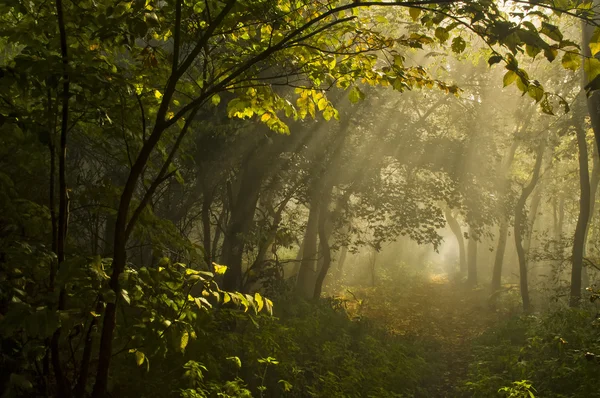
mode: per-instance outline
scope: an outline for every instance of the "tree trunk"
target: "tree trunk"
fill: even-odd
[[[296,283],[298,292],[302,297],[309,298],[314,295],[314,281],[317,252],[318,219],[319,217],[319,201],[315,197],[310,204],[309,215],[303,243],[302,257]],[[318,195],[315,192],[314,196]]]
[[[492,294],[496,293],[500,290],[501,286],[502,271],[503,263],[507,240],[508,234],[508,229],[509,223],[507,217],[503,217],[499,229],[499,233],[498,244],[496,249],[494,265],[491,283],[491,288]]]
[[[347,255],[348,247],[346,246],[342,246],[341,248],[339,257],[337,262],[336,279],[338,279],[339,280],[342,276],[343,272],[343,268]]]
[[[322,195],[319,206],[319,211],[318,230],[320,251],[323,261],[315,282],[314,289],[313,299],[319,299],[321,295],[323,284],[331,264],[331,251],[329,243],[329,234],[326,227],[330,217],[329,205],[331,201],[332,185],[329,185],[325,190]]]
[[[478,281],[477,274],[477,252],[478,246],[477,237],[475,233],[471,227],[469,230],[469,237],[467,251],[468,249],[468,260],[467,258],[468,266],[468,270],[467,285],[472,287],[476,286]]]
[[[570,291],[570,307],[577,307],[581,298],[582,278],[583,255],[585,243],[585,235],[589,218],[590,206],[590,185],[588,163],[588,155],[585,130],[579,122],[581,121],[577,119],[575,123],[578,148],[580,188],[579,213],[575,231],[572,252],[571,290]]]
[[[503,266],[508,234],[509,220],[509,216],[505,208],[501,212],[501,220],[499,230],[499,236],[495,256],[491,282],[492,304],[493,304],[498,292],[501,287],[502,271]],[[502,196],[505,197],[510,187],[510,183],[509,174],[519,142],[517,139],[513,139],[511,146],[505,156],[502,167],[502,175],[499,190]],[[523,128],[517,128],[517,132]]]
[[[223,257],[222,261],[228,268],[223,281],[223,286],[225,290],[238,290],[242,288],[242,260],[245,241],[246,236],[249,231],[253,221],[260,192],[261,183],[265,175],[266,170],[262,170],[258,168],[250,168],[246,167],[243,173],[242,182],[235,204],[231,210],[231,218],[224,237],[223,248]]]
[[[536,155],[536,161],[531,179],[528,185],[524,187],[515,207],[515,217],[514,234],[517,253],[519,262],[520,288],[524,313],[528,313],[531,306],[528,287],[528,275],[527,258],[523,244],[525,233],[524,229],[526,225],[525,208],[526,202],[538,181],[541,168],[543,156],[543,150],[546,144],[541,144]]]
[[[211,235],[210,210],[213,200],[213,196],[209,189],[205,188],[204,190],[203,197],[201,213],[203,232],[203,239],[204,259],[209,269],[212,269],[211,265],[213,260],[212,254]]]
[[[452,214],[450,209],[445,209],[444,211],[445,217],[451,230],[456,238],[459,251],[459,270],[462,275],[467,274],[467,265],[465,249],[463,233],[462,232],[460,225],[456,219]]]

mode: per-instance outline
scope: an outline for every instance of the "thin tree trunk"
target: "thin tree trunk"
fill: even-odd
[[[56,7],[60,39],[63,76],[61,130],[60,136],[59,159],[59,209],[57,235],[56,239],[57,243],[56,251],[58,264],[56,270],[58,271],[65,259],[65,253],[69,212],[68,195],[66,175],[67,140],[69,116],[70,77],[68,71],[69,67],[67,38],[66,33],[62,0],[56,0]],[[60,347],[59,347],[61,332],[60,326],[54,333],[51,340],[51,358],[57,384],[58,395],[62,397],[71,397],[71,392],[66,377],[64,374],[60,358]],[[59,294],[58,309],[60,311],[65,309],[66,303],[66,292],[64,287],[61,287]]]
[[[212,269],[211,265],[213,260],[212,258],[211,235],[210,210],[213,200],[213,196],[208,188],[204,190],[201,213],[203,232],[203,240],[204,258],[207,265],[209,269]]]
[[[501,212],[501,220],[499,230],[499,236],[496,250],[491,282],[492,304],[494,304],[494,301],[501,286],[502,272],[506,247],[509,223],[509,216],[504,208]],[[506,194],[510,187],[510,182],[509,175],[516,151],[519,145],[519,141],[517,139],[513,139],[511,146],[505,156],[502,167],[502,175],[499,190],[502,196],[506,198]],[[523,124],[515,130],[517,132],[523,128]],[[530,121],[531,114],[526,122]]]
[[[319,210],[319,202],[316,197],[310,202],[309,216],[307,221],[307,225],[303,242],[302,258],[296,283],[298,292],[302,297],[309,298],[314,295],[314,282],[316,258],[318,252],[317,245]],[[318,195],[315,191],[314,196]]]
[[[468,255],[467,261],[468,263],[468,268],[467,285],[472,287],[476,286],[478,282],[477,271],[477,251],[478,247],[477,236],[472,227],[469,230],[469,238],[467,247]]]
[[[507,217],[503,217],[499,229],[499,233],[498,244],[496,249],[494,265],[492,278],[491,283],[491,287],[492,295],[496,293],[501,289],[502,269],[503,263],[506,246],[507,241],[508,233],[509,222]]]
[[[445,217],[451,230],[456,238],[459,251],[459,270],[462,275],[467,274],[467,264],[463,234],[460,225],[456,219],[452,214],[450,209],[445,209],[444,211]]]
[[[329,205],[331,201],[332,190],[333,186],[330,183],[329,186],[325,189],[320,200],[319,206],[318,233],[319,237],[320,253],[323,259],[321,267],[317,276],[314,288],[313,299],[319,299],[321,295],[323,284],[331,264],[331,251],[329,243],[329,234],[326,227],[330,217]]]
[[[585,234],[589,218],[590,204],[590,185],[588,163],[588,155],[585,130],[577,120],[575,124],[578,148],[580,188],[579,213],[575,231],[572,252],[572,266],[571,279],[570,302],[570,307],[577,307],[581,297],[582,277],[583,254],[585,243]]]
[[[347,246],[342,246],[340,251],[340,255],[337,262],[336,279],[340,279],[342,277],[343,271],[343,267],[347,256],[347,252],[348,250]]]
[[[525,211],[526,202],[535,187],[539,178],[543,157],[543,150],[546,144],[542,144],[538,149],[536,156],[536,161],[531,179],[528,185],[524,187],[515,207],[515,217],[514,234],[517,253],[519,262],[520,286],[523,308],[524,312],[528,313],[531,306],[528,285],[528,276],[527,257],[523,245],[523,241],[525,234],[524,228],[526,224]]]

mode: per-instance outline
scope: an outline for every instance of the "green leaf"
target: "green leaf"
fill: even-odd
[[[355,86],[350,90],[349,97],[350,102],[354,104],[357,103],[365,97],[363,92],[362,94],[361,90],[356,86]]]
[[[600,27],[596,27],[590,39],[589,46],[591,53],[592,56],[594,56],[600,52]]]
[[[131,304],[129,295],[127,290],[123,289],[121,289],[121,294],[123,298],[127,303],[127,304]]]
[[[135,352],[136,362],[137,365],[140,366],[142,365],[145,359],[145,354],[141,352],[136,350]]]
[[[239,357],[235,356],[229,356],[231,357],[226,357],[226,359],[232,361],[236,365],[238,369],[241,369],[242,365],[242,363]]]
[[[503,59],[503,57],[499,55],[494,55],[489,58],[488,61],[489,66],[491,66],[502,61]]]
[[[544,22],[542,22],[542,28],[539,32],[554,40],[560,42],[563,38],[563,36],[560,30],[557,26]]]
[[[411,7],[410,9],[409,7],[409,14],[413,21],[416,22],[418,19],[421,13],[421,9]]]
[[[216,263],[213,262],[213,266],[215,271],[215,274],[219,275],[223,275],[227,270],[228,267],[224,265],[220,265]]]
[[[565,69],[570,69],[568,70],[576,71],[580,68],[581,64],[581,58],[578,54],[570,52],[566,52],[563,57],[561,61],[562,65]]]
[[[541,101],[543,99],[544,95],[544,91],[542,87],[537,85],[531,84],[530,84],[528,88],[528,94],[531,98],[535,99],[536,103]]]
[[[520,76],[519,77],[516,81],[516,84],[520,91],[524,93],[527,93],[529,84],[528,80]]]
[[[292,384],[285,380],[279,380],[278,383],[282,384],[282,386],[285,392],[287,392],[291,391],[292,387]]]
[[[181,352],[183,352],[187,346],[189,341],[189,334],[187,330],[184,330],[182,334],[180,340],[180,345],[179,347]]]
[[[219,95],[218,94],[214,94],[211,98],[211,101],[214,106],[218,106],[221,100]]]
[[[458,54],[462,53],[466,48],[466,44],[465,40],[461,37],[455,37],[452,41],[452,51]]]
[[[443,43],[447,41],[449,37],[449,33],[447,32],[445,28],[441,27],[437,27],[435,31],[435,36],[439,39],[441,43]]]
[[[542,51],[540,47],[534,45],[526,44],[525,48],[527,55],[531,57],[532,58],[534,58]]]
[[[257,305],[257,310],[259,313],[262,309],[264,305],[264,301],[261,295],[257,292],[256,292],[254,296],[254,299]]]
[[[512,71],[509,71],[504,75],[503,80],[503,87],[506,87],[513,83],[517,78],[518,76],[516,72]]]
[[[555,48],[554,48],[551,47],[544,50],[544,55],[548,60],[550,62],[554,61],[554,60],[558,54],[558,50]]]
[[[600,60],[599,60],[595,58],[585,58],[583,63],[584,71],[586,75],[587,79],[587,82],[590,82],[594,80],[600,73]]]

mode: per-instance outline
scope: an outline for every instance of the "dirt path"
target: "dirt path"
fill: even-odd
[[[482,289],[469,289],[462,284],[448,281],[444,276],[435,276],[424,278],[412,284],[389,292],[385,288],[363,289],[354,295],[365,298],[354,310],[365,316],[383,323],[394,334],[420,336],[435,343],[442,375],[434,398],[456,398],[455,386],[460,385],[467,375],[468,367],[473,360],[471,350],[472,342],[485,331],[492,327],[498,320],[498,314],[490,310],[487,304],[488,294]]]

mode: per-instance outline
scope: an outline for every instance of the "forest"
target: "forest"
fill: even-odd
[[[204,398],[333,397],[348,398],[453,397],[569,398],[600,397],[600,56],[600,0],[0,0],[0,397],[159,397]]]

